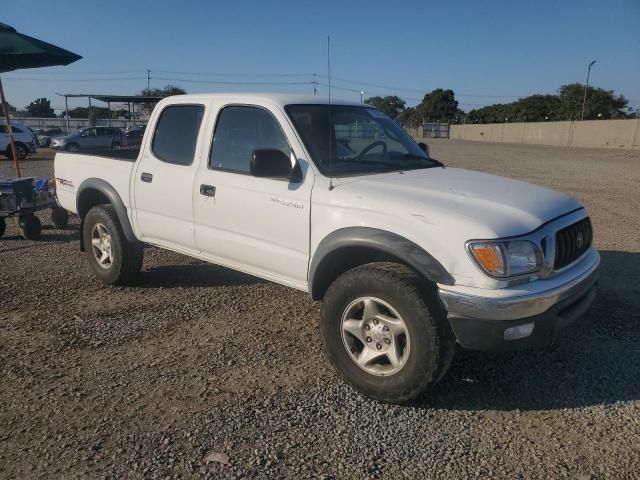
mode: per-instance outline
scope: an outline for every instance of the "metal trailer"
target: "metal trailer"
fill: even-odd
[[[0,178],[0,238],[4,235],[6,228],[6,222],[8,218],[16,217],[24,239],[37,240],[40,236],[42,228],[41,222],[35,213],[42,210],[51,209],[51,221],[56,228],[63,229],[67,227],[69,218],[67,211],[60,207],[57,203],[54,191],[50,188],[45,180],[35,180],[31,177],[13,178]]]

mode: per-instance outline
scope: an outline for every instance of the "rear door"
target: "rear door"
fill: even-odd
[[[192,190],[198,164],[195,160],[201,143],[199,139],[206,105],[197,103],[171,103],[154,115],[157,120],[148,132],[150,138],[144,140],[135,172],[132,180],[135,206],[134,215],[138,234],[143,241],[175,249],[190,251],[196,250],[194,234]]]
[[[286,118],[278,108],[264,105],[225,105],[218,113],[215,128],[210,127],[208,134],[213,136],[209,153],[208,161],[202,161],[194,187],[196,242],[199,250],[214,261],[298,288],[306,289],[309,250],[310,200],[314,177],[308,161],[303,157],[303,149]],[[293,163],[297,160],[303,173],[303,179],[299,181],[255,177],[250,174],[250,163],[254,149],[280,149],[291,158]]]

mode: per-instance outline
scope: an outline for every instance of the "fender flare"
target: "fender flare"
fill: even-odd
[[[134,242],[138,241],[134,234],[128,217],[127,210],[121,198],[113,186],[104,180],[97,178],[88,178],[83,181],[79,187],[76,196],[76,210],[83,224],[88,209],[84,208],[80,205],[80,199],[84,191],[89,190],[94,190],[105,196],[113,207],[122,228],[125,236],[128,241]]]
[[[326,236],[319,244],[313,256],[309,269],[309,292],[314,299],[318,298],[317,291],[322,280],[317,276],[322,275],[323,265],[326,259],[339,250],[352,247],[361,247],[377,251],[402,261],[432,282],[448,285],[454,285],[455,281],[449,272],[435,258],[422,248],[406,238],[391,232],[379,229],[366,227],[347,227],[335,231]]]

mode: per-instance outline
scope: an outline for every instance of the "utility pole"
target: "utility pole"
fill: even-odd
[[[596,62],[596,60],[595,60],[588,64],[587,82],[586,80],[586,83],[584,93],[582,108],[581,117],[581,121],[583,120],[586,101],[587,92],[589,84],[590,72],[591,68]]]
[[[316,77],[316,73],[313,73],[313,78],[312,82],[313,88],[313,96],[316,96],[317,94],[317,87],[316,87],[318,83]]]
[[[149,69],[147,69],[147,89],[149,92],[150,88],[151,70]]]

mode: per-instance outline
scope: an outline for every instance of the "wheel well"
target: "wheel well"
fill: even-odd
[[[361,246],[350,246],[337,249],[328,254],[321,262],[316,269],[314,277],[311,281],[311,297],[315,300],[322,300],[331,283],[341,275],[347,271],[365,264],[375,262],[392,262],[408,266],[413,269],[409,264],[398,257],[386,252],[369,247]]]
[[[103,193],[95,189],[89,188],[82,191],[79,196],[77,203],[78,211],[77,213],[81,220],[83,220],[90,209],[97,205],[104,204],[109,204],[111,203],[108,197]]]

